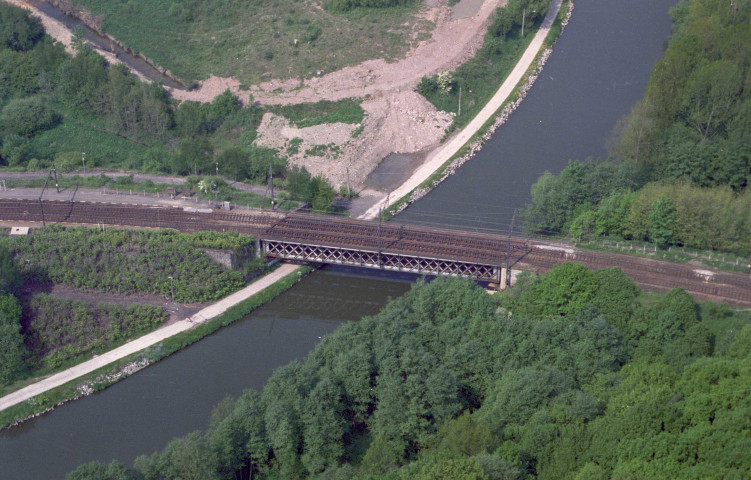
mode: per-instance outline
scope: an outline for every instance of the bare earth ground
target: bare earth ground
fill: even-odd
[[[43,292],[56,297],[81,301],[95,305],[100,302],[109,303],[114,303],[123,306],[127,306],[134,303],[141,304],[147,304],[162,307],[168,312],[169,318],[163,325],[169,325],[179,320],[190,317],[197,312],[211,304],[213,302],[195,303],[176,303],[157,295],[133,294],[126,295],[98,292],[89,292],[83,291],[64,285],[54,285]],[[27,293],[36,293],[34,290]]]
[[[391,153],[410,153],[428,150],[437,146],[451,120],[446,112],[437,112],[433,106],[413,90],[422,77],[454,69],[473,55],[481,45],[488,19],[498,6],[505,4],[506,0],[462,0],[451,9],[444,0],[426,2],[422,16],[436,24],[430,40],[422,42],[399,61],[389,63],[382,59],[372,60],[304,81],[299,79],[273,80],[252,86],[249,91],[241,91],[237,79],[212,76],[193,91],[171,90],[176,99],[208,102],[228,88],[246,102],[253,96],[254,101],[263,104],[292,104],[361,97],[366,115],[358,137],[351,137],[356,126],[338,124],[300,129],[291,128],[281,119],[267,116],[259,130],[257,144],[285,149],[293,138],[303,138],[298,152],[290,157],[291,164],[303,165],[314,174],[322,173],[337,186],[346,184],[348,171],[352,186],[361,191],[364,181],[382,159]],[[65,45],[70,46],[71,34],[62,24],[45,16],[21,0],[5,0],[35,12],[41,19],[47,33]],[[316,145],[330,145],[323,156],[306,155],[305,151]],[[111,63],[119,62],[111,53],[100,51]]]

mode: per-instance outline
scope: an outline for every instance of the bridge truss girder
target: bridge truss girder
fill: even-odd
[[[292,260],[344,265],[421,274],[465,277],[480,281],[499,282],[501,267],[497,265],[488,265],[476,263],[442,259],[412,255],[347,248],[305,244],[275,240],[262,240],[262,248],[266,256]]]

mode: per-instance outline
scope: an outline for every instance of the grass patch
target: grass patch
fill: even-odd
[[[484,44],[474,57],[463,64],[451,74],[452,80],[450,90],[441,89],[438,85],[438,76],[423,79],[417,89],[439,110],[456,114],[448,133],[466,126],[477,114],[497,91],[499,86],[514,68],[536,33],[539,23],[530,28],[525,30],[525,36],[522,38],[518,29],[513,30],[504,38],[497,37],[491,32],[485,35]],[[459,112],[459,100],[461,90],[461,112]]]
[[[104,30],[135,50],[141,52],[188,83],[206,78],[211,74],[237,77],[244,85],[255,84],[266,78],[312,77],[319,72],[330,72],[374,58],[397,58],[404,55],[412,45],[425,37],[411,38],[411,24],[417,23],[421,31],[428,33],[431,24],[418,18],[419,5],[375,9],[359,8],[342,14],[333,14],[319,8],[318,3],[295,0],[278,0],[271,2],[248,0],[229,2],[210,0],[199,2],[176,2],[169,0],[131,0],[127,2],[114,2],[107,0],[76,0],[77,4],[84,6],[96,15],[105,14]]]
[[[232,307],[221,315],[188,331],[174,336],[158,344],[105,367],[83,377],[0,412],[0,428],[6,427],[17,422],[53,408],[62,403],[80,397],[79,386],[87,384],[95,391],[101,390],[125,377],[117,374],[126,365],[146,359],[150,364],[160,360],[192,344],[223,327],[243,318],[255,309],[287,290],[314,268],[306,266],[275,283],[257,294]]]
[[[120,168],[136,162],[140,165],[140,158],[145,155],[149,147],[140,142],[130,140],[116,134],[103,131],[100,127],[89,122],[72,117],[67,115],[61,124],[50,130],[41,133],[33,137],[30,142],[30,158],[45,159],[55,159],[57,168],[64,167],[64,163],[70,163],[77,168],[82,168],[81,155],[85,151],[85,163],[87,168],[98,166],[114,166]],[[51,164],[51,160],[39,160],[34,165],[30,164],[30,170],[47,167]]]
[[[356,100],[352,99],[346,99],[334,102],[325,100],[314,103],[309,103],[267,107],[272,112],[285,117],[298,128],[303,128],[317,125],[334,123],[361,124],[364,119],[364,111]]]
[[[0,396],[19,390],[38,379],[51,375],[120,346],[132,339],[155,330],[167,319],[168,315],[162,307],[134,303],[126,307],[111,303],[102,302],[97,304],[55,297],[44,294],[36,294],[31,297],[24,309],[29,308],[33,311],[23,313],[32,317],[24,321],[29,325],[31,342],[36,342],[30,348],[32,358],[27,359],[28,370],[24,372],[24,378],[0,387]]]
[[[191,176],[186,179],[184,187],[200,201],[205,201],[210,203],[216,201],[217,203],[228,202],[232,204],[245,206],[253,208],[268,209],[272,209],[271,198],[261,194],[239,190],[226,183],[224,179],[216,177],[209,177]],[[278,190],[275,194],[276,203],[274,208],[282,210],[290,210],[299,206],[300,202],[289,199],[286,192]],[[217,186],[216,193],[212,190],[202,191],[196,187],[201,180],[208,184]]]
[[[178,196],[184,196],[188,198],[194,198],[199,202],[215,202],[219,203],[227,201],[236,206],[244,206],[254,208],[271,209],[271,199],[265,195],[257,193],[240,190],[226,183],[225,179],[214,177],[188,176],[183,184],[155,183],[149,180],[142,182],[133,181],[133,175],[110,177],[105,174],[94,176],[83,177],[74,173],[70,174],[58,172],[58,183],[61,188],[73,189],[77,187],[95,188],[100,189],[105,193],[121,192],[128,195],[143,196],[163,196],[170,195],[173,189]],[[45,181],[44,177],[34,179],[6,179],[7,188],[42,188]],[[290,210],[299,206],[300,202],[288,199],[285,191],[277,191],[276,197],[277,203],[275,208],[283,210]],[[209,183],[217,185],[216,196],[213,191],[201,192],[197,187],[198,182],[202,179]],[[50,182],[47,188],[54,188],[54,183]]]
[[[571,7],[569,0],[563,0],[560,8],[555,20],[548,33],[545,39],[545,45],[549,47],[552,46],[560,35],[563,29],[563,21],[567,16]]]
[[[287,148],[286,152],[289,156],[296,155],[298,152],[299,154],[300,146],[303,142],[302,138],[297,137],[290,140],[288,145]]]
[[[312,156],[325,156],[330,153],[334,154],[334,155],[338,154],[341,150],[339,146],[334,144],[329,144],[325,145],[315,145],[311,148],[305,151],[305,155]]]
[[[0,237],[0,245],[7,247],[23,270],[27,284],[63,284],[87,292],[108,292],[126,295],[143,293],[167,296],[173,293],[175,300],[181,302],[216,301],[242,288],[249,273],[259,267],[247,258],[252,250],[253,238],[232,233],[195,235],[168,230],[128,230],[109,228],[103,231],[94,228],[80,227],[61,228],[58,224],[34,230],[27,236]],[[202,250],[207,240],[211,246],[223,245],[225,250],[235,250],[244,262],[241,268],[231,270],[212,261]],[[170,276],[180,280],[173,285]]]

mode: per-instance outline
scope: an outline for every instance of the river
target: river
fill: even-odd
[[[240,321],[100,392],[58,408],[52,412],[0,433],[0,480],[60,479],[80,464],[94,460],[108,462],[114,459],[130,464],[136,456],[160,450],[173,438],[206,427],[213,407],[228,395],[237,396],[246,388],[261,389],[275,368],[305,356],[324,335],[333,331],[342,323],[377,313],[388,300],[400,296],[410,288],[414,275],[375,275],[349,268],[327,268],[313,273],[300,283]]]
[[[670,32],[670,21],[667,11],[678,0],[576,0],[570,22],[554,47],[553,53],[526,98],[503,126],[499,128],[479,153],[433,191],[400,214],[399,222],[460,226],[467,228],[508,231],[514,211],[523,207],[530,199],[530,187],[546,170],[557,174],[573,159],[601,158],[607,155],[605,145],[616,123],[643,95],[652,65],[661,55]]]
[[[14,429],[0,432],[0,478],[7,480],[62,477],[80,463],[95,460],[107,462],[114,458],[129,463],[136,456],[162,449],[171,438],[205,427],[213,406],[226,396],[239,394],[245,387],[261,388],[274,368],[306,355],[322,335],[334,330],[341,322],[377,312],[388,300],[408,290],[410,278],[383,277],[373,273],[358,276],[347,270],[326,270],[317,272],[242,321],[219,332],[104,391],[72,403]],[[660,56],[670,28],[667,9],[675,0],[577,0],[573,15],[542,74],[521,106],[478,154],[438,188],[399,216],[400,221],[439,223],[506,230],[514,209],[522,206],[528,198],[530,186],[544,170],[561,171],[568,159],[605,156],[604,144],[617,120],[642,96],[652,63]]]

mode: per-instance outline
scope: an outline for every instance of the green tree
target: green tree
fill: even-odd
[[[489,394],[485,403],[477,413],[478,420],[483,422],[494,432],[500,435],[509,424],[526,424],[541,406],[546,406],[556,397],[574,388],[575,384],[572,378],[552,367],[542,366],[507,371],[496,384]]]
[[[19,293],[20,285],[21,287],[21,273],[10,251],[4,245],[0,245],[0,294],[4,294],[8,293],[15,294]]]
[[[332,210],[336,193],[330,182],[321,174],[318,175],[310,180],[309,192],[312,211],[317,212],[327,212]]]
[[[479,421],[466,409],[461,415],[456,418],[444,423],[437,432],[436,437],[434,441],[437,449],[442,450],[446,450],[472,457],[482,453],[492,452],[497,445],[498,439],[494,436],[489,427],[486,423]]]
[[[249,177],[250,168],[248,155],[239,148],[234,147],[225,151],[217,157],[217,161],[221,167],[221,173],[236,181],[243,181]]]
[[[171,441],[161,454],[162,460],[166,465],[161,471],[165,478],[177,480],[216,480],[220,478],[216,471],[216,459],[203,433],[196,431],[185,436]]]
[[[344,453],[344,438],[347,431],[347,424],[344,416],[345,410],[343,400],[344,393],[340,385],[335,382],[329,372],[323,372],[323,375],[311,392],[307,400],[302,419],[304,426],[304,452],[301,460],[310,474],[317,474],[332,466],[338,465]]]
[[[445,451],[435,451],[427,454],[399,470],[396,476],[397,480],[487,480],[488,478],[480,465],[475,459]]]
[[[51,128],[60,122],[61,118],[39,97],[14,99],[4,108],[0,114],[0,126],[4,131],[8,133],[25,137],[30,137],[37,133]]]
[[[687,81],[686,94],[683,107],[689,122],[701,135],[703,140],[725,131],[727,122],[734,117],[736,101],[742,88],[743,74],[738,66],[727,60],[719,60],[714,62],[702,64],[695,70]]]
[[[27,353],[24,343],[24,339],[21,333],[21,307],[17,300],[12,294],[0,295],[0,383],[5,383],[9,382],[15,378],[17,374],[23,370],[25,366],[25,357]]]
[[[637,194],[633,192],[622,192],[611,194],[600,202],[595,215],[595,220],[596,224],[595,231],[596,235],[614,235],[623,237],[627,235],[627,220],[631,205]]]
[[[182,175],[197,175],[200,173],[213,173],[213,148],[207,137],[202,136],[184,139],[182,142],[174,159],[173,172]]]
[[[84,45],[75,57],[67,59],[61,63],[55,75],[58,97],[63,103],[72,108],[80,115],[84,116],[89,112],[98,112],[96,105],[101,96],[101,90],[108,82],[108,75],[107,64],[104,58],[95,53],[90,47]]]
[[[36,42],[40,40],[44,35],[44,31],[39,21],[31,16],[25,9],[12,5],[4,4],[0,5],[0,40],[0,45],[19,51],[26,51],[32,48]]]
[[[597,283],[591,271],[581,264],[566,262],[555,267],[532,286],[531,298],[536,312],[543,315],[559,315],[564,316],[577,313],[594,299],[597,292]]]
[[[577,216],[576,216],[571,223],[569,230],[570,236],[580,242],[582,238],[587,238],[596,232],[596,213],[592,210],[586,210]]]
[[[226,475],[236,472],[246,471],[250,477],[266,470],[266,464],[269,458],[270,448],[266,441],[266,433],[264,421],[264,405],[259,394],[251,389],[243,393],[234,404],[231,412],[214,426],[209,433],[209,440],[217,456],[218,471]]]
[[[285,186],[292,199],[308,201],[309,199],[309,187],[312,177],[305,167],[294,165],[287,171],[286,177]]]
[[[673,228],[676,222],[676,210],[675,205],[671,199],[665,195],[663,195],[653,202],[649,213],[650,227],[649,232],[651,240],[660,247],[664,248],[673,242],[674,238],[674,232]]]
[[[66,475],[65,480],[138,480],[139,478],[134,472],[115,460],[113,460],[109,465],[104,465],[98,462],[92,462],[81,465],[75,470]]]

